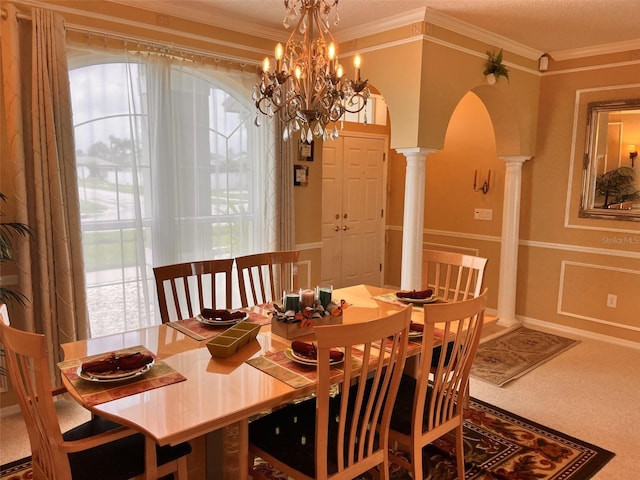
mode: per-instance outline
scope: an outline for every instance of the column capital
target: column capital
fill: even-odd
[[[429,155],[438,151],[437,149],[426,148],[414,147],[408,148],[395,148],[396,152],[404,155],[408,158],[417,159],[426,159]]]
[[[518,164],[518,163],[522,164],[526,161],[530,160],[533,156],[511,155],[500,155],[499,158],[504,161],[508,164]]]

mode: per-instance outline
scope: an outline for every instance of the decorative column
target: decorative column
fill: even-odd
[[[395,151],[406,156],[407,162],[405,184],[403,231],[401,276],[401,290],[420,289],[421,281],[423,238],[424,217],[426,156],[438,150],[423,148],[402,148]]]
[[[504,326],[514,326],[520,324],[515,315],[519,236],[519,226],[521,202],[521,194],[522,164],[532,156],[503,156],[499,157],[506,162],[505,182],[503,204],[502,236],[498,293],[498,324]]]

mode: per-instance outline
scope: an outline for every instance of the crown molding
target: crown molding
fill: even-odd
[[[399,14],[387,17],[383,19],[359,25],[351,28],[343,29],[337,32],[332,32],[336,40],[340,42],[350,41],[355,39],[405,26],[424,21],[425,17],[426,7],[422,7]]]
[[[536,61],[544,52],[529,47],[504,37],[438,12],[428,7],[411,10],[403,14],[388,17],[380,21],[372,22],[348,29],[342,30],[334,35],[338,41],[347,41],[373,34],[423,21],[443,28],[490,45],[494,45],[516,54]]]
[[[503,49],[526,58],[533,60],[538,60],[545,52],[532,48],[514,41],[508,38],[480,28],[465,22],[458,20],[429,8],[428,7],[425,21],[468,37]]]
[[[636,50],[640,50],[640,39],[636,39],[628,41],[606,44],[591,47],[587,47],[561,51],[549,52],[549,54],[554,60],[559,61],[569,60],[593,56],[610,54]]]

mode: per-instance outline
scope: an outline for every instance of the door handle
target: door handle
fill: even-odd
[[[336,227],[335,225],[333,229],[336,233],[337,232],[340,230],[340,227],[336,225]]]
[[[349,229],[349,227],[345,225],[342,227],[343,232],[344,231],[350,230]]]

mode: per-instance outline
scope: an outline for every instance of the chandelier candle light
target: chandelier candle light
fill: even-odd
[[[367,81],[360,78],[360,58],[357,54],[354,59],[355,73],[353,80],[343,77],[343,69],[338,60],[336,43],[329,30],[330,24],[329,18],[333,12],[334,26],[340,21],[337,10],[339,0],[283,0],[287,11],[282,25],[288,29],[291,21],[297,19],[297,24],[283,48],[279,42],[275,49],[275,69],[271,71],[271,62],[267,56],[258,71],[260,79],[254,88],[252,97],[258,110],[255,121],[256,126],[260,126],[260,113],[269,117],[277,115],[284,124],[283,140],[288,140],[294,132],[301,131],[301,139],[309,143],[315,138],[334,139],[339,136],[335,123],[341,119],[346,112],[357,113],[365,107],[370,94]],[[329,133],[330,123],[334,123],[333,128]]]

